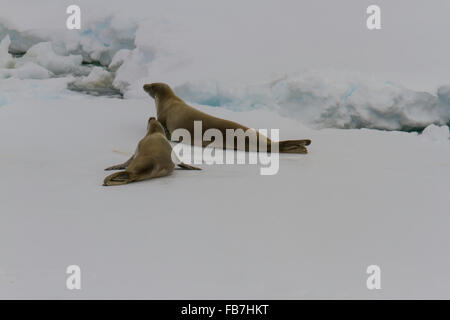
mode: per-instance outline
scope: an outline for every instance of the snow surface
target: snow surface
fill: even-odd
[[[311,298],[449,298],[450,277],[449,234],[449,206],[450,147],[449,132],[450,87],[437,75],[448,66],[448,55],[443,46],[448,24],[445,10],[427,3],[419,12],[437,17],[419,33],[391,24],[393,35],[404,35],[402,41],[393,38],[384,63],[441,81],[424,92],[414,84],[390,79],[385,73],[357,72],[328,66],[340,66],[340,58],[360,70],[380,55],[380,39],[359,34],[354,25],[344,26],[333,20],[344,6],[330,4],[333,8],[311,5],[312,13],[285,3],[258,1],[258,15],[250,15],[256,2],[240,2],[238,13],[232,0],[219,5],[206,1],[152,3],[142,7],[135,2],[79,1],[85,18],[82,31],[70,31],[55,27],[60,19],[64,28],[66,2],[27,2],[27,12],[38,12],[42,15],[25,15],[22,1],[2,1],[10,14],[0,19],[0,205],[0,298],[204,298],[292,299]],[[231,119],[255,128],[280,128],[280,139],[312,138],[308,156],[280,154],[280,172],[273,176],[261,176],[258,165],[201,165],[202,171],[176,170],[171,176],[118,187],[102,187],[106,167],[127,160],[146,131],[147,118],[155,114],[154,102],[142,90],[143,82],[168,81],[180,96],[207,113]],[[65,286],[67,265],[78,264],[82,270],[82,291],[68,291]],[[381,291],[366,289],[366,268],[374,263],[382,268]],[[72,90],[113,96],[120,91],[124,99],[87,95]],[[311,34],[311,22],[332,24]],[[424,127],[423,133],[366,129],[407,130]],[[359,5],[351,15],[361,16],[365,5]],[[424,66],[422,71],[415,60],[416,54]],[[376,56],[354,49],[364,47]],[[408,17],[415,20],[415,10]]]
[[[236,120],[258,128],[281,128],[280,138],[312,138],[309,155],[280,155],[280,172],[273,176],[260,176],[258,165],[203,165],[200,172],[178,170],[168,177],[117,187],[101,187],[102,181],[107,174],[103,168],[126,160],[145,131],[146,119],[156,112],[151,98],[124,100],[85,96],[62,89],[60,97],[51,99],[38,90],[26,97],[14,100],[0,109],[0,164],[3,169],[0,187],[2,210],[0,225],[0,298],[394,298],[427,298],[448,297],[450,257],[446,254],[450,240],[448,226],[450,155],[450,140],[430,141],[414,133],[369,130],[309,129],[292,120],[261,110],[237,113],[219,108],[199,106],[202,110]],[[65,268],[72,263],[82,267],[82,290],[76,293],[65,289]],[[382,267],[382,291],[375,292],[365,289],[366,267],[372,263]],[[55,86],[51,80],[28,80],[41,85]]]

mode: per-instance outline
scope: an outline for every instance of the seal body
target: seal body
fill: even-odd
[[[169,175],[173,172],[175,165],[172,159],[172,148],[165,135],[164,127],[153,117],[148,120],[147,133],[145,137],[139,141],[138,145],[134,154],[129,160],[124,163],[107,168],[104,170],[118,170],[125,169],[124,171],[120,171],[110,175],[104,179],[104,185],[107,186],[119,185]],[[182,168],[194,170],[199,169],[182,163],[177,164]]]
[[[271,152],[271,140],[262,134],[236,122],[212,116],[192,107],[179,98],[167,84],[163,83],[153,83],[144,85],[144,89],[155,101],[158,120],[166,129],[169,134],[172,134],[174,130],[181,128],[189,131],[191,135],[191,144],[194,144],[194,121],[201,121],[202,127],[202,137],[207,129],[216,129],[220,131],[224,140],[222,145],[226,148],[237,149],[237,138],[234,138],[233,145],[227,144],[226,137],[228,129],[236,130],[241,129],[245,132],[248,130],[252,130],[256,133],[257,140],[251,143],[250,139],[245,139],[245,151],[259,151],[260,143],[260,139],[266,146],[266,150]],[[279,151],[285,153],[307,153],[306,146],[310,144],[312,140],[306,139],[301,140],[289,140],[277,142]],[[206,141],[202,141],[202,146],[206,146],[212,142]]]

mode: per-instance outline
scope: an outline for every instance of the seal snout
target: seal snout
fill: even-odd
[[[152,84],[146,84],[143,86],[143,90],[149,94],[152,98],[155,98],[155,86]]]
[[[153,91],[154,87],[152,84],[148,83],[147,84],[143,84],[145,85],[141,88],[145,89],[143,90],[152,96],[154,89]]]

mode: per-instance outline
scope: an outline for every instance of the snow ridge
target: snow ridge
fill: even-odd
[[[173,84],[176,93],[188,102],[240,111],[259,109],[269,110],[318,128],[369,128],[387,130],[420,131],[431,124],[443,126],[450,124],[450,85],[443,85],[434,93],[414,91],[389,81],[381,81],[346,72],[325,70],[306,70],[300,73],[294,73],[255,84],[233,85],[214,80],[202,81],[179,81],[177,74],[182,72],[185,57],[165,41],[164,29],[168,24],[145,24],[108,17],[102,20],[90,22],[80,32],[56,33],[51,36],[37,32],[25,31],[21,32],[0,23],[0,78],[35,79],[64,78],[69,89],[97,95],[130,98],[146,98],[141,85],[147,82],[159,81],[159,75],[171,70],[174,80]]]

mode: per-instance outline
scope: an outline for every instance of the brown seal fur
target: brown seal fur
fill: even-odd
[[[104,170],[119,170],[126,169],[123,171],[117,172],[108,176],[104,179],[104,186],[120,185],[143,180],[159,177],[166,176],[172,173],[175,167],[171,157],[172,148],[165,135],[164,129],[160,123],[153,116],[148,120],[147,133],[145,137],[141,139],[134,154],[129,160],[124,163],[107,168]],[[184,169],[195,170],[201,170],[185,164],[181,162],[177,165]]]
[[[215,117],[200,111],[188,105],[174,93],[170,86],[164,83],[153,83],[151,84],[145,84],[143,88],[150,96],[154,98],[155,102],[158,120],[168,132],[170,135],[175,129],[182,128],[186,129],[191,133],[192,144],[194,144],[194,121],[202,121],[202,136],[206,130],[214,128],[220,130],[224,140],[223,145],[226,149],[226,129],[242,129],[245,133],[249,128],[238,123],[231,121]],[[299,153],[303,154],[307,153],[306,146],[310,144],[312,140],[306,139],[301,140],[287,140],[278,142],[279,146],[279,152],[284,153]],[[267,151],[271,151],[271,140],[258,132],[257,139],[263,139],[266,141]],[[250,151],[249,139],[245,140],[245,150]],[[211,142],[203,140],[202,145],[206,146]],[[236,136],[233,148],[237,149]],[[257,149],[251,149],[253,152]]]

